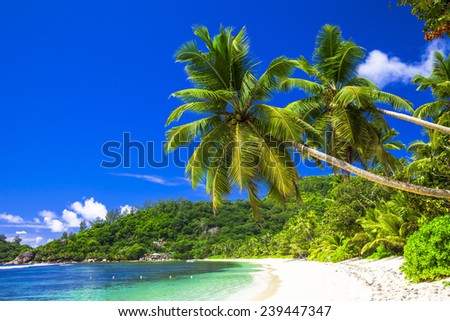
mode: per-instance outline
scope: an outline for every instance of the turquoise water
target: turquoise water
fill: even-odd
[[[37,265],[14,266],[10,265],[0,265],[0,301],[29,301],[33,300],[46,301],[50,300],[93,301],[107,301],[111,300],[122,301],[137,301],[146,300],[150,301],[215,300],[223,300],[252,282],[251,272],[258,271],[258,265],[245,263],[225,262],[209,262],[197,261],[192,263],[182,262],[127,263],[71,264]]]

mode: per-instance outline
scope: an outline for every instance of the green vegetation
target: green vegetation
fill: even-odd
[[[181,146],[190,145],[196,136],[201,138],[201,143],[194,151],[186,168],[187,175],[195,188],[203,180],[206,184],[207,193],[211,195],[214,212],[222,205],[224,196],[229,195],[234,187],[248,191],[249,201],[255,216],[259,216],[260,208],[263,204],[258,196],[258,188],[262,183],[269,187],[269,197],[281,204],[296,193],[296,185],[298,175],[290,154],[290,145],[284,142],[294,141],[307,131],[316,132],[311,126],[300,120],[295,121],[295,114],[287,109],[275,107],[265,104],[271,97],[280,79],[290,74],[294,70],[295,61],[281,57],[272,61],[260,77],[256,77],[253,70],[256,65],[250,56],[248,39],[244,28],[234,37],[232,28],[223,29],[212,39],[206,27],[194,27],[194,34],[206,45],[207,51],[203,53],[194,41],[185,43],[176,53],[177,61],[187,64],[185,69],[194,87],[171,94],[185,103],[174,110],[167,120],[167,125],[179,119],[187,110],[205,117],[186,124],[174,127],[167,131],[166,151],[170,152]]]
[[[450,134],[450,128],[410,116],[381,109],[374,104],[383,102],[397,109],[413,112],[411,103],[400,97],[381,91],[370,81],[357,76],[359,62],[364,56],[362,48],[348,40],[344,40],[338,27],[326,25],[319,32],[313,57],[314,66],[302,57],[296,60],[280,57],[272,61],[260,77],[255,77],[253,68],[258,64],[251,60],[248,40],[244,28],[234,37],[232,28],[221,29],[219,34],[211,38],[206,27],[194,27],[194,33],[204,44],[207,50],[202,52],[194,41],[187,42],[176,52],[177,61],[187,64],[185,69],[194,88],[178,91],[172,95],[179,98],[185,103],[173,111],[167,121],[167,125],[180,119],[187,110],[205,117],[192,122],[171,128],[167,132],[166,152],[170,152],[182,146],[190,145],[197,136],[202,141],[192,154],[186,169],[187,175],[194,187],[205,181],[207,193],[212,197],[213,208],[216,213],[225,198],[236,187],[247,192],[254,215],[258,217],[262,204],[257,188],[263,184],[269,187],[267,197],[281,205],[293,195],[298,195],[297,187],[298,174],[292,158],[294,148],[305,157],[313,157],[318,165],[322,166],[321,161],[331,164],[336,171],[341,170],[393,188],[421,195],[450,199],[450,191],[415,185],[408,182],[394,180],[365,170],[369,165],[383,167],[391,172],[400,167],[400,163],[387,150],[401,147],[401,143],[389,143],[395,134],[382,116],[386,114]],[[311,96],[292,103],[283,108],[274,107],[266,104],[275,92],[281,89],[288,90],[295,87],[300,88]],[[305,72],[313,80],[288,78],[296,67]],[[358,162],[364,169],[351,165]]]
[[[407,278],[415,282],[424,281],[431,281],[436,280],[450,276],[450,216],[443,216],[433,220],[428,224],[422,227],[415,233],[410,238],[405,248],[405,263],[402,268],[405,273]]]
[[[0,263],[10,262],[14,259],[20,254],[24,253],[24,252],[32,250],[32,248],[26,245],[21,245],[21,240],[19,237],[15,237],[13,241],[12,242],[8,242],[5,235],[4,234],[0,234]]]
[[[134,260],[153,253],[171,253],[171,258],[180,259],[213,257],[220,258],[257,257],[301,257],[315,260],[335,262],[356,257],[380,258],[392,255],[401,255],[408,238],[425,219],[409,204],[405,193],[389,189],[358,177],[346,177],[341,175],[304,177],[298,182],[298,190],[302,197],[302,203],[298,203],[294,198],[288,201],[283,209],[267,198],[262,200],[259,220],[254,219],[250,203],[244,200],[233,202],[225,201],[217,214],[213,213],[211,202],[191,202],[183,199],[162,201],[147,205],[133,213],[122,216],[114,214],[114,218],[97,222],[91,227],[76,234],[63,233],[61,238],[37,249],[36,261],[81,261],[89,259],[104,260]]]
[[[444,37],[445,34],[448,38],[450,31],[450,4],[448,1],[436,0],[398,0],[398,6],[409,6],[412,8],[411,13],[416,16],[419,20],[423,20],[425,24],[423,31],[425,35],[425,40],[431,40]]]

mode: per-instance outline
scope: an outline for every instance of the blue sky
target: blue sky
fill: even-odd
[[[130,167],[104,168],[100,162],[111,159],[102,154],[102,145],[109,141],[122,141],[124,133],[130,133],[132,141],[154,142],[154,154],[162,155],[161,143],[164,138],[166,117],[180,102],[168,98],[172,92],[189,87],[182,65],[174,63],[174,53],[182,43],[193,38],[191,27],[197,24],[207,25],[213,35],[221,26],[247,27],[254,55],[263,61],[263,67],[279,55],[311,57],[317,32],[326,23],[339,25],[345,37],[366,48],[368,57],[362,70],[365,76],[378,82],[384,89],[409,99],[417,106],[432,99],[428,93],[417,93],[409,81],[412,74],[429,70],[427,59],[432,49],[448,47],[448,40],[431,43],[423,41],[422,23],[410,14],[409,8],[389,7],[389,1],[350,0],[346,1],[236,1],[221,2],[205,1],[142,1],[4,1],[0,3],[0,106],[1,110],[0,145],[0,232],[11,238],[18,232],[27,244],[37,245],[60,236],[62,231],[76,231],[79,220],[103,216],[109,209],[142,204],[148,200],[183,197],[191,199],[207,199],[203,189],[193,191],[184,179],[184,169],[170,164],[163,168],[139,167],[136,149],[131,154]],[[421,137],[420,128],[388,119],[390,124],[402,133],[401,138],[405,144]],[[275,99],[280,104],[298,98],[298,92]],[[319,174],[317,170],[301,168],[302,175]]]

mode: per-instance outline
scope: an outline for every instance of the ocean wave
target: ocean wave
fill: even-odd
[[[41,267],[45,266],[45,267],[49,266],[64,265],[62,264],[31,264],[29,265],[6,265],[0,266],[0,270],[18,269],[25,268],[37,267]]]

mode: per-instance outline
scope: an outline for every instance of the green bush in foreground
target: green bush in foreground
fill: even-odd
[[[405,273],[407,278],[414,282],[427,281],[432,281],[444,278],[450,276],[450,216],[443,216],[435,219],[422,227],[410,237],[404,249],[405,262],[401,269]]]

